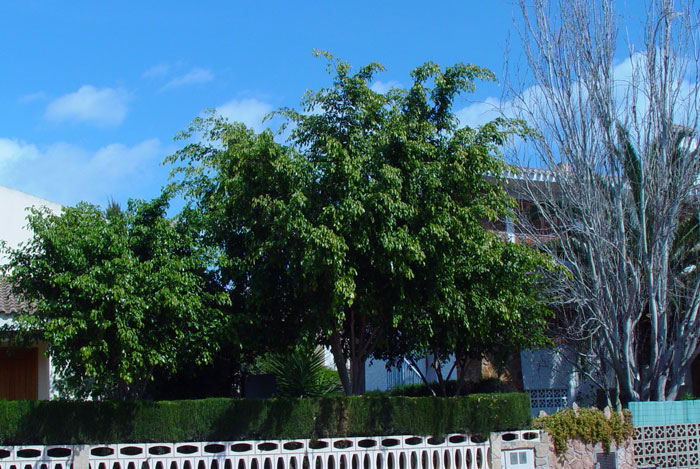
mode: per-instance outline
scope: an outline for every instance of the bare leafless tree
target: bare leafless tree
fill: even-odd
[[[646,20],[636,46],[634,29],[622,36],[621,19],[611,0],[521,0],[519,28],[527,67],[515,71],[511,62],[504,113],[528,121],[535,134],[529,142],[519,144],[514,152],[515,164],[525,167],[511,189],[530,202],[518,221],[519,229],[557,259],[562,269],[550,278],[551,293],[560,310],[570,344],[576,344],[581,352],[595,355],[600,367],[611,370],[623,400],[675,400],[697,353],[700,330],[700,276],[698,272],[698,131],[700,80],[697,10],[692,3],[667,0],[648,0]]]

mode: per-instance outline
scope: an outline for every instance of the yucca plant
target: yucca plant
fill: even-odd
[[[342,386],[336,371],[324,366],[324,359],[322,349],[299,346],[289,353],[283,354],[276,354],[268,356],[262,367],[265,371],[275,374],[276,380],[276,396],[281,397],[319,397],[342,393]]]

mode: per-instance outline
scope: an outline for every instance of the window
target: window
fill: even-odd
[[[532,449],[520,449],[518,450],[507,450],[503,451],[504,461],[504,469],[534,469],[534,455]]]

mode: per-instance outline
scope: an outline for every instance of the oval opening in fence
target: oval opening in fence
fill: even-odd
[[[176,448],[176,452],[182,454],[192,454],[198,451],[197,447],[193,445],[181,445]]]
[[[225,446],[221,444],[211,443],[213,444],[208,444],[204,447],[204,451],[208,453],[220,453],[224,451],[225,451]]]
[[[98,448],[94,448],[90,451],[92,456],[104,457],[109,456],[114,454],[114,449],[107,447],[96,447]]]
[[[501,436],[503,441],[512,441],[518,439],[518,435],[514,433],[506,433]]]
[[[17,456],[21,458],[35,458],[41,456],[41,451],[36,449],[24,449],[17,451]]]
[[[361,447],[364,448],[368,448],[375,447],[378,443],[374,440],[368,439],[362,439],[364,440],[360,440],[357,444]]]
[[[252,449],[252,445],[248,443],[236,443],[238,444],[233,444],[230,449],[234,452],[246,452],[251,450]]]
[[[352,441],[348,440],[338,440],[333,443],[333,446],[337,449],[345,449],[353,446],[353,445]]]
[[[439,469],[440,467],[440,459],[439,452],[437,451],[433,451],[433,456],[432,460],[433,466],[432,464],[433,469]]]
[[[381,444],[385,447],[393,447],[399,445],[399,440],[394,438],[387,438],[382,440]]]
[[[169,447],[160,445],[162,446],[155,446],[151,447],[148,449],[148,453],[152,455],[161,455],[168,454],[172,451]]]
[[[485,442],[489,439],[486,436],[477,434],[472,436],[471,435],[471,440],[473,443],[480,444]]]
[[[129,456],[133,456],[138,455],[143,453],[143,449],[139,447],[133,446],[128,446],[120,449],[120,454]]]
[[[449,442],[452,443],[462,443],[466,441],[466,436],[462,435],[453,435],[449,437]]]
[[[272,451],[278,449],[278,444],[274,443],[267,442],[265,443],[258,444],[257,448],[261,451]]]
[[[406,444],[414,446],[414,445],[418,445],[422,443],[422,438],[413,436],[415,437],[413,437],[407,438],[405,441]]]
[[[320,449],[325,448],[329,446],[328,442],[321,440],[313,440],[308,443],[309,448],[314,449]]]
[[[11,455],[10,451],[6,450],[0,449],[0,459],[4,459],[9,457]]]
[[[536,432],[526,432],[523,434],[523,438],[526,440],[535,440],[539,438],[539,434]]]
[[[49,457],[58,458],[63,458],[68,457],[72,454],[72,450],[68,448],[63,448],[57,447],[59,448],[51,448],[47,450],[47,454]]]
[[[297,450],[303,448],[303,442],[293,441],[291,442],[287,442],[283,444],[283,448],[286,450]]]
[[[428,444],[433,445],[439,445],[444,443],[445,441],[444,437],[432,437],[427,440],[427,442]]]

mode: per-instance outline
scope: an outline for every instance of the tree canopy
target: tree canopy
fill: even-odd
[[[447,330],[453,331],[451,346],[441,347],[440,355],[455,353],[457,341],[468,356],[492,351],[492,342],[523,346],[540,344],[546,314],[535,287],[538,270],[546,266],[546,260],[524,246],[511,246],[487,229],[484,223],[512,215],[513,203],[501,186],[504,166],[498,148],[521,128],[516,123],[500,119],[475,129],[460,125],[451,107],[458,96],[473,90],[477,79],[494,80],[490,71],[463,63],[444,69],[429,62],[411,73],[413,84],[409,89],[394,89],[382,95],[369,87],[382,66],[373,62],[353,72],[349,64],[326,55],[333,86],[307,93],[300,110],[281,109],[289,139],[282,145],[271,131],[258,133],[215,115],[197,119],[180,138],[192,140],[168,160],[179,165],[177,186],[187,202],[179,220],[197,227],[201,242],[218,250],[214,269],[230,297],[233,309],[256,323],[267,346],[277,347],[292,343],[302,333],[331,348],[346,393],[363,393],[365,361],[376,354],[398,355],[396,337],[422,330],[431,341]],[[411,343],[411,353],[423,346],[419,341]],[[459,343],[458,330],[469,334]]]
[[[22,332],[40,335],[48,344],[48,352],[59,381],[70,396],[121,399],[141,396],[155,370],[166,374],[176,371],[183,358],[205,364],[217,350],[217,335],[223,323],[221,304],[227,298],[212,286],[207,256],[196,249],[191,236],[184,225],[174,223],[164,215],[169,203],[165,195],[153,201],[130,201],[126,211],[114,205],[106,210],[85,203],[63,208],[60,214],[34,209],[27,218],[34,237],[17,249],[6,250],[10,261],[2,268],[14,290],[30,306],[16,318]]]

